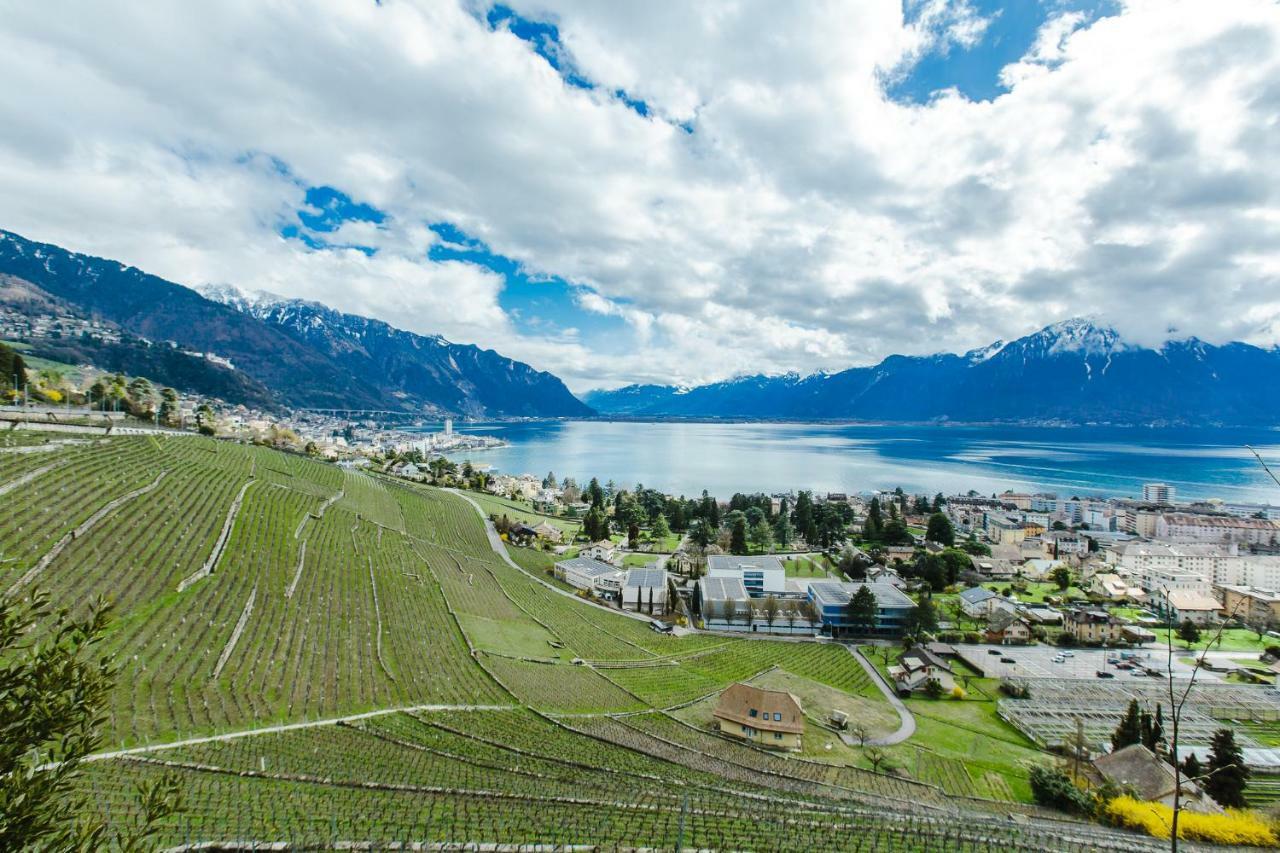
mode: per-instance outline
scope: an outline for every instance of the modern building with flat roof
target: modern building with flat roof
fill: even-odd
[[[753,556],[727,555],[712,555],[707,558],[708,577],[736,577],[741,579],[746,590],[751,596],[776,595],[786,594],[786,575],[784,566],[779,558],[771,555]]]
[[[628,569],[622,587],[622,608],[651,615],[664,615],[667,611],[668,584],[666,570],[650,567]]]
[[[915,605],[914,601],[890,583],[859,583],[832,581],[816,581],[809,584],[809,597],[820,615],[824,632],[836,637],[850,633],[854,627],[849,612],[849,603],[860,587],[864,585],[875,595],[877,606],[877,616],[872,633],[879,635],[900,635],[904,631],[908,614]]]

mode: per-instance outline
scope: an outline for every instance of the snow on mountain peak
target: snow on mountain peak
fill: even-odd
[[[1113,327],[1098,325],[1092,318],[1074,317],[1051,325],[1023,339],[1026,345],[1041,350],[1046,354],[1081,353],[1088,355],[1106,355],[1130,349]]]

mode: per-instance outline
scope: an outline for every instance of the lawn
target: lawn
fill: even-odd
[[[962,676],[969,676],[966,700],[914,698],[903,700],[917,721],[917,731],[907,742],[884,750],[895,764],[911,773],[920,768],[930,768],[920,779],[942,785],[951,793],[992,797],[1011,796],[1020,801],[1030,801],[1027,764],[1045,761],[1047,755],[997,714],[998,680],[977,678],[961,663],[953,665],[958,683],[963,684]],[[938,768],[949,766],[954,774],[958,769],[949,759],[960,760],[973,785],[967,790],[960,776],[948,781]],[[886,669],[880,647],[863,646],[863,654],[884,676]],[[893,648],[889,661],[895,661],[900,649]]]
[[[628,553],[623,558],[623,566],[627,568],[648,566],[656,562],[657,556],[653,554],[639,553]]]
[[[474,645],[481,650],[517,657],[568,660],[573,656],[571,652],[551,646],[553,636],[543,628],[535,623],[522,620],[497,620],[460,612],[458,619]]]
[[[541,521],[545,521],[561,530],[571,538],[577,535],[581,528],[581,521],[535,512],[529,502],[518,501],[478,492],[466,492],[467,496],[480,505],[486,515],[495,514],[499,516],[505,515],[513,521],[519,520],[534,525]]]
[[[828,577],[827,572],[818,560],[808,555],[804,555],[784,560],[783,564],[788,578],[820,578],[824,579]]]
[[[780,669],[774,669],[750,680],[751,684],[764,688],[790,692],[800,700],[805,717],[805,730],[799,755],[809,759],[840,764],[859,764],[862,757],[862,749],[845,745],[836,733],[825,727],[831,710],[838,709],[848,713],[851,728],[859,724],[864,726],[869,737],[881,736],[895,731],[899,724],[898,716],[878,692],[872,697],[854,695]],[[719,699],[718,693],[675,712],[674,716],[700,728],[708,728],[713,720],[712,712]]]
[[[1268,645],[1276,645],[1277,641],[1273,638],[1263,637],[1260,641],[1257,634],[1247,629],[1225,629],[1219,641],[1213,645],[1211,651],[1244,652],[1263,652]],[[1191,647],[1196,650],[1203,650],[1216,631],[1212,629],[1201,629],[1201,641]],[[1169,633],[1167,628],[1154,629],[1158,642],[1167,642]],[[1177,638],[1176,628],[1173,633],[1175,649],[1185,650],[1188,646]]]

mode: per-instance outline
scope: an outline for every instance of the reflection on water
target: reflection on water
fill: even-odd
[[[1245,448],[1246,443],[1280,463],[1276,432],[1261,430],[899,426],[875,425],[582,422],[539,422],[502,424],[468,424],[460,429],[501,436],[512,443],[507,447],[469,454],[474,460],[511,473],[547,473],[584,479],[594,476],[630,486],[638,483],[678,493],[695,494],[705,488],[722,497],[737,491],[779,491],[809,487],[822,492],[901,487],[914,492],[1049,490],[1064,494],[1137,495],[1143,482],[1160,481],[1177,485],[1180,496],[1280,503],[1280,492]]]

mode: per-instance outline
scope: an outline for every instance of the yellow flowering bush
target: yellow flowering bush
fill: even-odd
[[[1179,838],[1190,840],[1222,844],[1261,846],[1280,846],[1280,840],[1275,827],[1260,815],[1248,811],[1229,809],[1223,814],[1206,814],[1183,811],[1179,818]],[[1105,807],[1105,816],[1115,825],[1143,831],[1155,837],[1166,838],[1170,836],[1172,821],[1172,808],[1160,803],[1140,801],[1127,796],[1113,798]]]

